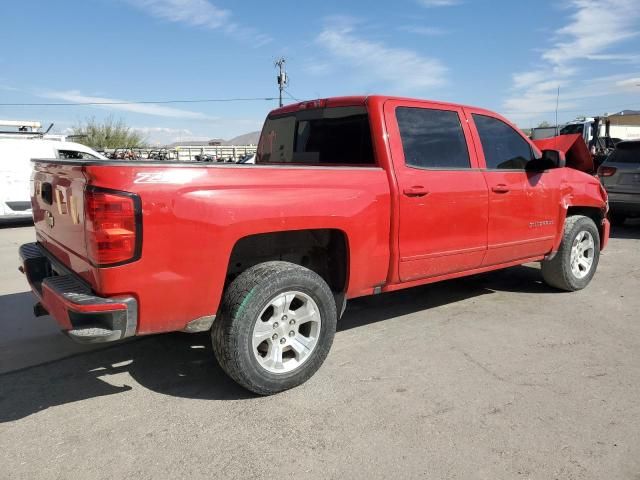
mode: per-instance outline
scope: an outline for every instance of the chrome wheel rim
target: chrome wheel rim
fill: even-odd
[[[595,243],[592,235],[587,231],[581,231],[576,236],[572,245],[570,262],[571,264],[571,271],[576,278],[581,279],[587,276],[591,270],[593,264],[595,252]]]
[[[316,303],[309,295],[296,291],[289,291],[278,295],[269,301],[256,320],[252,334],[252,351],[255,358],[261,367],[269,372],[279,374],[290,372],[300,367],[311,355],[317,345],[321,327],[321,316]]]

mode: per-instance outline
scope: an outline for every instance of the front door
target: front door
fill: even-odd
[[[551,250],[556,233],[560,210],[558,205],[559,187],[559,171],[531,172],[526,170],[526,165],[535,155],[533,147],[523,135],[501,119],[483,112],[467,109],[466,113],[470,122],[470,127],[476,141],[476,149],[480,160],[486,168],[484,172],[489,192],[489,209],[488,250],[483,264],[487,266],[511,262],[543,255]]]
[[[398,271],[400,281],[404,282],[469,270],[479,267],[486,252],[488,212],[488,195],[484,177],[476,162],[469,130],[461,109],[427,102],[413,102],[388,100],[384,108],[395,175],[398,189],[399,227],[398,240],[399,260]]]

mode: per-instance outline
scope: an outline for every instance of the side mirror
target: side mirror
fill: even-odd
[[[558,150],[553,150],[550,149],[546,150],[542,150],[542,157],[533,159],[526,164],[526,171],[542,171],[555,168],[560,168],[565,167],[566,161],[564,153]]]

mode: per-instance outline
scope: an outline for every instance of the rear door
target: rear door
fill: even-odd
[[[526,166],[536,153],[530,143],[521,132],[502,119],[488,112],[471,109],[465,109],[480,161],[484,167],[484,174],[489,192],[488,250],[483,265],[492,265],[505,263],[541,255],[551,251],[557,230],[560,212],[559,203],[559,190],[561,170],[555,169],[542,172],[526,172]]]
[[[468,127],[460,108],[427,102],[387,100],[384,107],[393,164],[398,187],[399,229],[399,278],[404,282],[469,270],[480,266],[486,250],[488,213],[487,187],[482,173],[478,168]]]

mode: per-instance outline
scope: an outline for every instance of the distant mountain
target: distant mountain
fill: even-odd
[[[180,142],[176,142],[166,145],[167,148],[174,148],[177,146],[208,146],[212,144],[216,144],[228,146],[229,145],[257,145],[261,131],[255,131],[241,135],[240,135],[229,140],[220,139],[216,138],[216,139],[193,141],[186,140]]]
[[[241,135],[240,135],[229,140],[224,142],[225,145],[257,145],[261,131],[255,131]]]

